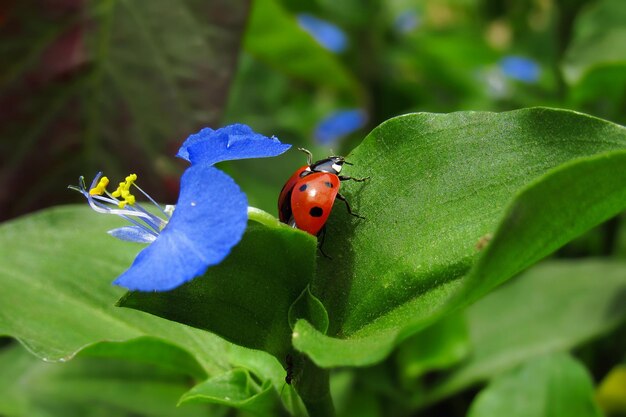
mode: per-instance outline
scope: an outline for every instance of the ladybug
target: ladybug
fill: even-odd
[[[307,232],[318,237],[322,232],[329,216],[336,198],[344,202],[348,212],[352,216],[364,219],[364,217],[353,212],[347,200],[339,193],[340,181],[351,180],[362,182],[369,178],[356,178],[340,175],[342,168],[344,164],[351,165],[342,156],[334,156],[312,163],[312,155],[307,149],[299,148],[299,150],[307,154],[307,165],[300,167],[288,180],[280,192],[278,203],[279,217],[280,221],[289,225]]]

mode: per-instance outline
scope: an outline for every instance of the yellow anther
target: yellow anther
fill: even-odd
[[[124,197],[126,202],[131,205],[133,205],[135,202],[135,196],[128,194],[128,195]]]
[[[124,200],[118,203],[119,208],[124,208],[128,204],[133,205],[135,202],[135,198],[130,192],[130,188],[137,179],[137,174],[131,174],[126,177],[124,182],[120,182],[118,187],[111,195],[116,198],[120,197]]]
[[[102,177],[96,186],[90,190],[89,189],[89,193],[91,196],[96,195],[101,195],[105,193],[109,180],[107,177]]]

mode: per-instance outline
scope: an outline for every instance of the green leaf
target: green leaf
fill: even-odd
[[[170,360],[181,366],[192,376],[219,373],[227,368],[230,345],[214,335],[134,311],[114,307],[115,301],[124,293],[124,289],[111,285],[112,280],[129,266],[141,245],[114,240],[105,232],[122,224],[115,216],[97,215],[86,207],[59,207],[23,217],[0,226],[0,306],[0,334],[15,337],[33,353],[49,361],[68,360],[81,350],[104,340],[107,344],[92,349],[100,355],[138,357],[138,348],[150,350],[142,360],[159,362]]]
[[[423,399],[427,403],[435,402],[471,385],[507,371],[534,357],[551,352],[564,351],[609,331],[626,318],[626,263],[595,260],[579,261],[551,261],[538,265],[470,307],[466,312],[472,352],[468,359],[428,392]]]
[[[338,411],[338,416],[343,417],[381,417],[387,415],[388,410],[385,410],[385,408],[376,397],[366,392],[360,392],[356,391],[344,408]]]
[[[616,257],[621,258],[626,258],[626,215],[622,215],[618,220],[618,228],[615,245],[615,253]]]
[[[311,235],[278,223],[274,220],[274,225],[250,222],[243,238],[224,262],[209,269],[205,274],[174,290],[160,293],[131,292],[119,301],[119,305],[145,311],[168,319],[213,332],[230,341],[246,347],[263,350],[273,354],[282,362],[291,348],[291,329],[287,320],[289,308],[305,289],[312,278],[316,251],[316,241]]]
[[[207,378],[207,373],[199,364],[196,358],[192,356],[189,352],[175,345],[165,343],[161,340],[151,337],[141,337],[122,343],[105,341],[88,346],[80,352],[81,356],[112,358],[131,359],[137,362],[155,364],[168,369],[178,371],[182,371],[197,380],[201,380]]]
[[[127,243],[112,238],[105,232],[122,224],[118,217],[97,215],[87,207],[59,207],[24,217],[0,226],[0,245],[5,248],[0,255],[0,301],[4,308],[0,312],[0,333],[15,337],[37,355],[50,361],[67,361],[79,352],[85,356],[126,359],[158,365],[162,369],[183,372],[198,380],[205,380],[207,376],[219,375],[231,366],[243,367],[253,372],[266,384],[270,381],[274,388],[280,390],[284,385],[285,371],[282,365],[267,353],[243,348],[231,344],[210,333],[136,311],[114,307],[114,303],[125,291],[110,284],[130,263],[142,245]],[[279,229],[278,236],[296,235],[307,243],[297,245],[296,253],[309,253],[311,259],[316,250],[314,239],[303,233],[286,227],[266,213],[251,210],[249,217],[265,225],[255,224],[257,229]],[[288,333],[287,312],[292,301],[286,302],[280,321]],[[294,290],[294,300],[301,291],[302,287]],[[294,270],[292,265],[284,265],[290,272]],[[265,259],[276,258],[274,252]],[[297,277],[306,276],[303,269]]]
[[[562,65],[565,80],[571,87],[568,92],[569,107],[586,109],[609,119],[624,123],[622,103],[626,97],[626,53],[623,47],[626,41],[626,13],[621,0],[600,0],[595,2],[578,15],[574,25],[572,39],[565,53]]]
[[[196,403],[207,403],[224,405],[249,412],[254,415],[259,416],[273,416],[277,415],[278,398],[274,389],[269,381],[260,386],[251,376],[247,371],[240,369],[235,369],[228,372],[210,379],[196,386],[181,397],[179,404]]]
[[[292,329],[300,318],[307,320],[314,325],[316,329],[322,333],[327,331],[329,322],[328,315],[322,303],[316,297],[312,295],[308,286],[307,287],[290,308],[288,314],[289,324]]]
[[[334,259],[320,259],[316,276],[310,290],[326,306],[330,321],[328,336],[322,335],[303,320],[297,322],[294,331],[294,346],[307,354],[320,366],[365,365],[382,360],[397,343],[443,315],[475,300],[593,226],[620,212],[626,205],[626,128],[572,111],[535,108],[502,113],[466,112],[447,114],[412,114],[392,119],[377,127],[347,159],[354,164],[346,174],[358,177],[371,176],[366,183],[345,183],[345,194],[356,212],[365,216],[366,220],[351,218],[340,205],[333,212],[327,226],[326,250]]]
[[[573,161],[552,172],[545,177],[545,181],[537,182],[524,190],[516,201],[509,207],[504,220],[498,227],[495,236],[468,276],[463,290],[458,293],[453,301],[468,304],[477,299],[507,279],[518,273],[592,227],[610,218],[624,209],[626,173],[622,168],[626,162],[626,151],[604,153],[596,157]],[[541,216],[535,215],[539,210],[543,211]]]
[[[403,342],[397,349],[396,360],[398,372],[404,381],[414,380],[429,371],[445,369],[459,362],[469,353],[470,347],[468,332],[465,318],[460,314],[455,314],[444,318]]]
[[[598,417],[602,416],[593,398],[593,386],[591,378],[586,369],[576,360],[565,354],[557,354],[538,359],[528,363],[519,369],[502,376],[494,381],[476,397],[469,410],[468,417],[498,417],[502,416],[519,417],[525,416],[544,417]]]
[[[25,397],[17,392],[19,384],[20,378],[28,369],[31,363],[37,361],[32,355],[28,355],[21,347],[17,346],[7,347],[0,351],[0,369],[3,369],[0,373],[0,414],[12,416],[24,414],[28,406],[28,402]]]
[[[295,16],[288,14],[276,0],[255,0],[253,4],[244,43],[245,49],[260,59],[274,66],[277,70],[285,72],[290,75],[319,85],[333,87],[359,96],[363,93],[355,78],[347,71],[333,54],[318,44],[311,36],[298,26]]]
[[[67,361],[80,352],[82,356],[125,359],[157,365],[162,369],[184,373],[198,380],[205,380],[208,375],[219,375],[232,365],[248,368],[265,381],[269,380],[278,389],[284,385],[285,371],[278,361],[266,353],[242,348],[232,345],[212,334],[136,311],[114,307],[114,303],[124,293],[123,289],[111,285],[112,280],[127,268],[142,245],[127,243],[112,238],[105,232],[122,224],[118,217],[98,215],[88,208],[67,206],[47,210],[0,225],[0,298],[0,335],[5,334],[16,338],[34,354],[49,361]],[[253,211],[249,216],[277,228],[279,223],[272,217]],[[313,242],[311,251],[316,250]]]
[[[21,417],[45,416],[50,417],[87,416],[92,417],[110,415],[131,417],[136,416],[166,417],[171,416],[206,416],[209,411],[213,415],[219,415],[205,406],[193,405],[177,408],[176,401],[187,388],[188,382],[180,372],[165,372],[154,367],[125,361],[108,359],[78,358],[68,363],[46,363],[28,353],[19,344],[0,351],[0,413],[4,416]]]
[[[606,67],[616,66],[623,71],[626,64],[626,52],[623,46],[626,41],[626,10],[621,0],[603,0],[597,2],[579,16],[575,24],[574,37],[566,53],[563,65],[565,79],[572,84],[576,84],[594,70]]]

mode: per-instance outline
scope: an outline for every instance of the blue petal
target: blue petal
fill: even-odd
[[[406,10],[397,16],[394,21],[394,28],[397,32],[402,33],[408,33],[412,31],[417,28],[421,24],[419,16],[417,12],[413,10]]]
[[[272,157],[285,153],[292,145],[281,143],[276,137],[269,138],[253,131],[249,126],[241,124],[234,124],[215,130],[206,127],[199,132],[188,137],[179,150],[177,156],[194,164],[212,165],[221,161],[251,158]]]
[[[297,15],[297,19],[300,27],[310,34],[320,45],[333,52],[338,53],[342,52],[348,47],[348,40],[344,32],[337,26],[327,21],[318,18],[312,15],[305,13]]]
[[[179,150],[176,156],[183,159],[189,161],[189,157],[188,148],[197,143],[204,140],[214,134],[216,132],[212,129],[207,127],[202,129],[198,133],[190,135],[179,149]]]
[[[119,277],[114,283],[132,290],[149,291],[164,291],[172,289],[204,273],[209,266],[217,264],[223,260],[241,239],[247,224],[247,200],[245,195],[231,178],[217,169],[206,165],[192,165],[184,173],[181,179],[181,191],[176,208],[169,222],[154,242],[139,253],[131,267]]]
[[[366,112],[360,109],[354,109],[350,110],[342,110],[336,111],[330,114],[319,123],[315,131],[315,139],[321,144],[326,145],[331,144],[343,137],[365,126],[367,122],[367,116]]]
[[[107,232],[112,236],[117,238],[121,240],[139,243],[153,243],[156,239],[156,235],[149,232],[145,229],[141,227],[137,226],[126,226],[110,230]]]
[[[507,77],[527,83],[534,83],[539,79],[540,71],[539,65],[534,61],[527,58],[516,56],[509,56],[502,59],[499,64],[500,68]]]

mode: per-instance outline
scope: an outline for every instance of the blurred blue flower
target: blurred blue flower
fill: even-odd
[[[520,81],[527,83],[535,83],[539,79],[540,73],[540,65],[534,60],[518,56],[507,56],[500,60],[499,66],[505,76]]]
[[[316,17],[307,13],[302,13],[296,17],[301,28],[310,34],[320,45],[329,50],[336,53],[340,53],[346,50],[348,45],[348,40],[346,34],[337,26],[325,20]]]
[[[407,10],[397,15],[395,19],[393,26],[396,32],[403,33],[409,33],[415,29],[419,26],[421,22],[418,13],[414,10]]]
[[[351,133],[352,133],[365,126],[367,122],[367,115],[365,111],[361,109],[351,109],[349,110],[339,110],[331,113],[320,122],[317,126],[314,134],[315,138],[320,144],[327,145],[331,144]]]
[[[509,80],[499,68],[495,67],[490,67],[478,73],[478,79],[486,84],[487,94],[494,99],[504,99],[509,98],[512,93]]]
[[[204,273],[209,266],[220,263],[241,239],[247,224],[247,198],[233,179],[211,165],[221,161],[248,158],[277,156],[289,149],[291,145],[281,143],[275,138],[268,138],[253,131],[246,125],[232,125],[216,130],[206,128],[188,138],[180,149],[177,155],[193,163],[181,177],[181,189],[177,205],[163,208],[136,184],[137,176],[133,174],[126,177],[113,192],[106,191],[109,179],[98,174],[89,187],[85,185],[84,178],[80,177],[78,187],[69,187],[82,193],[92,208],[98,212],[119,215],[133,225],[110,230],[110,234],[120,239],[150,244],[138,254],[130,268],[117,278],[114,283],[132,290],[149,291],[168,291]],[[134,190],[139,191],[157,210],[149,210],[136,201]]]

